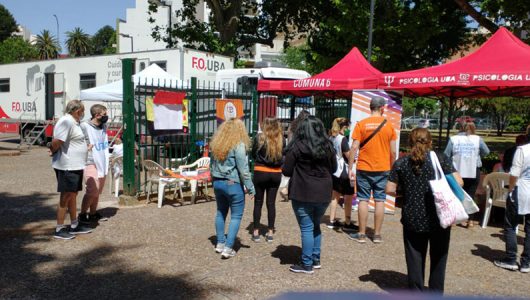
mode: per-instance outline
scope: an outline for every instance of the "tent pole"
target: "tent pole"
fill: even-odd
[[[453,92],[451,92],[451,96],[449,98],[449,103],[448,118],[448,122],[446,132],[446,140],[450,139],[449,138],[451,126],[453,122],[454,105],[454,101],[455,99],[453,95]]]
[[[443,123],[443,118],[445,107],[445,103],[443,100],[443,98],[440,98],[439,100],[441,108],[439,118],[438,138],[438,149],[441,150],[442,148],[442,141]]]

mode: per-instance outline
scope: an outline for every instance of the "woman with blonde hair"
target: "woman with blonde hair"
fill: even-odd
[[[403,198],[401,222],[403,226],[403,236],[407,269],[408,285],[410,289],[424,291],[424,279],[427,250],[429,248],[430,263],[429,290],[438,293],[443,293],[446,267],[450,240],[450,233],[451,227],[444,229],[440,226],[440,222],[436,212],[433,194],[428,181],[435,178],[435,171],[429,154],[432,148],[432,140],[430,132],[424,128],[417,128],[411,131],[409,138],[410,154],[399,159],[395,162],[390,172],[385,190],[386,194],[395,196],[398,186]],[[452,165],[450,160],[443,154],[436,154],[445,174],[452,174],[461,186],[463,181]]]
[[[255,243],[260,241],[259,228],[260,224],[261,212],[264,200],[264,195],[266,192],[266,201],[268,217],[268,230],[266,236],[266,242],[272,242],[273,238],[275,219],[275,201],[277,193],[281,180],[281,168],[283,160],[283,150],[285,141],[283,137],[282,128],[280,122],[275,118],[265,118],[261,124],[261,128],[262,132],[258,134],[254,140],[252,151],[252,156],[255,162],[254,171],[254,178],[253,182],[256,190],[255,201],[253,215],[253,230],[252,239]]]
[[[351,231],[358,230],[358,227],[351,222],[352,206],[352,200],[354,192],[354,189],[351,184],[348,174],[348,159],[350,154],[349,139],[349,134],[350,122],[347,118],[335,118],[332,124],[330,139],[334,146],[338,167],[332,178],[333,182],[333,191],[332,200],[330,206],[330,221],[327,225],[328,228],[335,229],[341,226],[344,231]],[[342,195],[344,199],[344,224],[342,224],[335,218],[339,199]]]
[[[210,142],[210,147],[212,156],[211,173],[217,206],[217,212],[215,222],[217,241],[215,249],[216,253],[221,253],[222,258],[229,258],[235,256],[236,252],[233,248],[244,210],[245,198],[245,189],[251,196],[255,195],[255,192],[248,166],[247,151],[249,149],[250,141],[244,123],[238,119],[231,119],[226,121],[220,126]],[[227,236],[225,236],[225,222],[229,209],[231,213]]]
[[[444,152],[446,156],[452,159],[453,165],[465,182],[463,188],[473,199],[480,180],[480,169],[482,165],[481,158],[489,154],[490,150],[489,149],[481,137],[475,134],[475,124],[472,122],[465,122],[460,128],[460,132],[456,135],[451,137]],[[473,226],[473,215],[470,215],[470,218],[467,224],[468,228]]]

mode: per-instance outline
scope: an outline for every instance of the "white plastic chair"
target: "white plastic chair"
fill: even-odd
[[[178,171],[183,175],[190,175],[190,172],[199,172],[202,170],[208,170],[210,166],[210,157],[202,157],[197,160],[191,164],[187,165],[183,165],[179,166]],[[190,180],[189,179],[191,192],[192,194],[191,203],[195,203],[196,194],[197,188],[199,181],[197,180],[194,179]],[[208,201],[208,182],[206,181],[200,181],[205,189],[204,195]]]
[[[149,187],[147,197],[147,203],[151,202],[150,201],[150,196],[152,189],[153,184],[156,184],[158,187],[158,208],[161,208],[164,197],[165,191],[165,186],[175,185],[175,191],[173,197],[174,200],[176,195],[177,189],[177,185],[179,185],[180,180],[176,178],[169,177],[163,167],[157,163],[151,160],[143,160],[143,167],[146,172],[146,186],[149,182]]]
[[[508,193],[508,189],[506,187],[509,183],[509,174],[502,172],[494,172],[485,176],[482,184],[486,192],[486,205],[482,224],[482,228],[486,228],[488,223],[492,207],[494,206],[506,208],[506,201]]]

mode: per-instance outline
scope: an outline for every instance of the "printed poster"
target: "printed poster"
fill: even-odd
[[[215,99],[217,125],[219,126],[221,124],[225,121],[234,118],[244,119],[243,104],[243,99]]]

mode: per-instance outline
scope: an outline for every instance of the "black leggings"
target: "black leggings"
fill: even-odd
[[[446,229],[439,228],[432,232],[422,233],[418,233],[403,229],[404,244],[407,269],[408,285],[409,289],[423,291],[424,287],[425,268],[426,262],[427,248],[429,247],[430,264],[429,279],[429,291],[443,294],[444,290],[445,275],[450,239],[450,227]]]
[[[268,229],[273,231],[275,220],[275,201],[277,193],[281,180],[281,172],[269,172],[255,171],[253,181],[256,191],[254,208],[253,215],[254,229],[258,229],[260,224],[261,212],[264,200],[264,195],[266,191],[267,197],[266,201],[268,216]]]
[[[475,194],[477,189],[480,182],[480,168],[476,168],[476,177],[474,178],[463,178],[464,186],[463,184],[463,188],[474,200],[475,198]],[[475,220],[478,215],[477,213],[470,215],[470,220]]]

